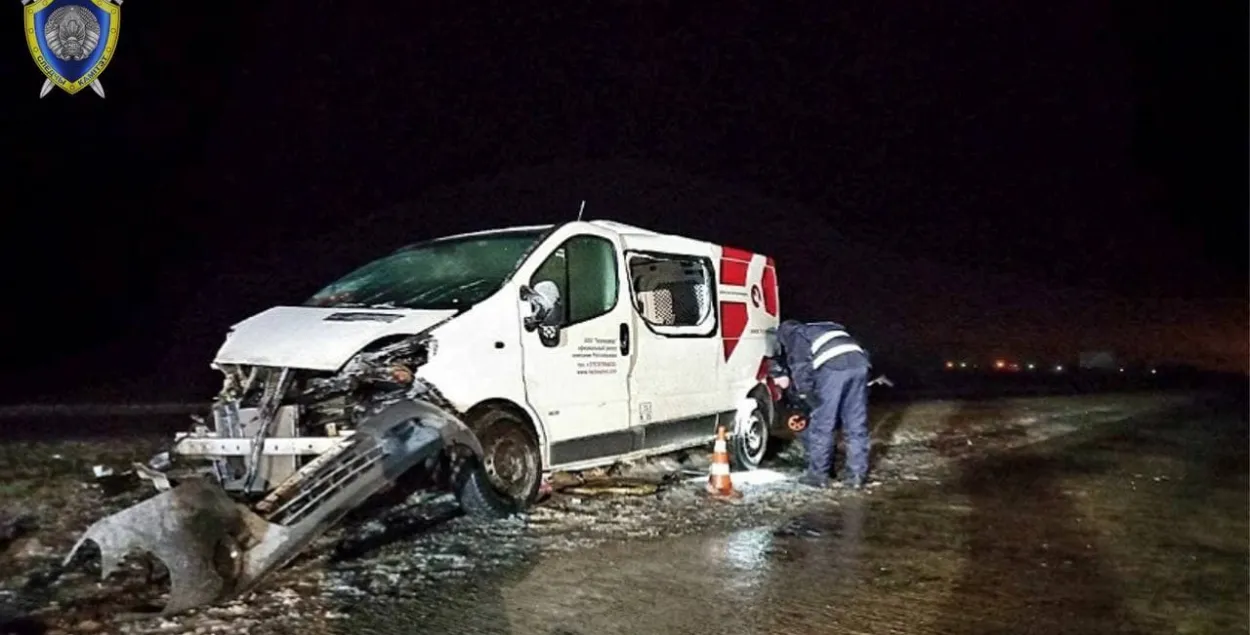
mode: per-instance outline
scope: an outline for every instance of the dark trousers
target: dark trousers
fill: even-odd
[[[814,372],[815,392],[808,397],[813,404],[809,427],[804,431],[808,460],[808,470],[814,474],[829,475],[832,471],[837,429],[840,421],[847,448],[847,464],[850,475],[862,477],[867,474],[870,448],[870,440],[867,421],[867,386],[869,369],[865,367],[837,371],[822,366]]]

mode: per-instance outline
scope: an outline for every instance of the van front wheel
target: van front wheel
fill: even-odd
[[[466,512],[476,515],[476,507],[483,507],[484,512],[497,515],[499,505],[493,504],[498,500],[511,510],[522,511],[537,500],[541,484],[541,457],[536,436],[525,422],[507,410],[492,407],[473,419],[470,424],[482,448],[483,453],[471,476],[466,473],[464,479],[457,483],[457,493]]]

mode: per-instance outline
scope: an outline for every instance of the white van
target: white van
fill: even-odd
[[[522,504],[535,500],[543,473],[583,469],[709,443],[720,424],[731,432],[731,458],[743,469],[756,468],[766,451],[774,401],[761,380],[767,329],[778,324],[779,298],[774,262],[762,255],[603,220],[548,226],[509,228],[441,238],[406,247],[362,267],[324,288],[302,306],[276,306],[234,326],[213,362],[229,379],[218,405],[246,396],[237,394],[256,371],[287,369],[303,398],[297,411],[280,418],[276,434],[301,437],[304,448],[269,434],[276,451],[264,450],[265,457],[324,449],[328,438],[350,432],[354,427],[349,385],[376,368],[400,390],[415,383],[430,391],[436,404],[456,414],[480,444],[482,463],[495,486]],[[182,444],[182,454],[215,455],[229,442],[202,434],[200,443]],[[251,486],[258,491],[288,476],[298,465],[294,461]],[[758,411],[746,418],[733,416],[746,397],[758,401]]]
[[[492,516],[518,511],[536,500],[545,473],[576,470],[707,444],[722,425],[729,431],[731,458],[740,469],[754,469],[764,456],[774,415],[774,389],[764,378],[765,331],[778,324],[779,302],[775,264],[764,255],[605,221],[577,222],[554,226],[504,229],[442,238],[406,247],[366,265],[321,290],[301,306],[277,306],[234,325],[213,361],[226,379],[212,406],[212,422],[177,436],[170,456],[197,459],[193,476],[173,487],[181,461],[135,469],[165,492],[92,524],[80,541],[100,544],[105,576],[123,554],[133,550],[156,554],[170,569],[174,582],[166,612],[176,612],[242,592],[288,560],[349,511],[412,473],[443,474],[468,514]]]

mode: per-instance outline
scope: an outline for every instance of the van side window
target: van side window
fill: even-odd
[[[567,326],[590,320],[608,313],[615,307],[619,293],[619,279],[615,246],[611,242],[601,237],[585,235],[571,238],[558,247],[535,272],[530,281],[531,286],[543,280],[551,280],[560,290],[560,301],[556,311],[559,317],[558,325]]]
[[[708,334],[715,323],[711,286],[713,278],[709,264],[701,259],[683,256],[655,254],[636,254],[631,257],[629,265],[634,297],[635,310],[659,334]]]

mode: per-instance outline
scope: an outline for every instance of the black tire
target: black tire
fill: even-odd
[[[537,438],[526,422],[507,410],[491,408],[476,417],[470,424],[484,452],[480,460],[474,457],[458,460],[453,476],[453,486],[456,494],[466,512],[471,515],[496,517],[525,510],[538,499],[542,480],[542,463]]]
[[[749,471],[758,469],[768,454],[771,423],[769,416],[770,410],[755,397],[756,407],[751,416],[751,422],[741,434],[735,434],[730,438],[729,447],[729,453],[732,466],[736,469]]]
[[[468,516],[485,519],[494,519],[503,518],[520,511],[518,507],[499,493],[491,484],[481,463],[474,455],[470,454],[457,460],[452,472],[451,481],[453,491],[462,509]]]

